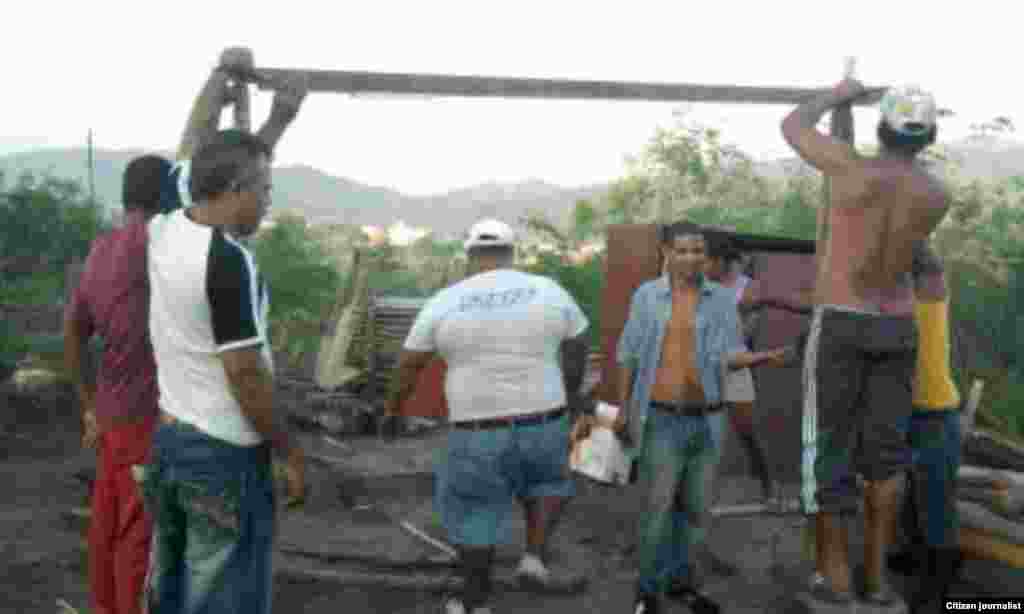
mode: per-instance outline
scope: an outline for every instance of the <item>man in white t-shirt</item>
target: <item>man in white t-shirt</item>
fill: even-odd
[[[272,449],[286,458],[289,495],[296,502],[304,495],[304,463],[300,446],[292,443],[273,409],[273,367],[267,330],[268,293],[252,256],[227,230],[245,237],[257,229],[270,203],[270,148],[257,137],[239,130],[217,132],[199,147],[192,160],[191,195],[194,206],[154,216],[148,227],[148,275],[150,287],[150,334],[156,362],[161,416],[153,444],[153,459],[141,483],[154,517],[153,551],[146,596],[149,611],[165,614],[212,612],[266,614],[270,613],[272,544],[275,530],[275,498],[271,459]]]
[[[575,491],[568,458],[570,426],[567,405],[576,404],[586,347],[583,336],[590,323],[565,289],[549,278],[514,270],[515,232],[498,220],[484,220],[473,226],[466,244],[472,275],[438,293],[421,310],[405,342],[395,386],[386,410],[393,415],[411,392],[419,371],[437,354],[448,363],[445,387],[451,425],[446,453],[437,473],[436,502],[452,543],[458,547],[465,587],[461,595],[449,597],[444,605],[446,614],[484,613],[490,592],[490,574],[497,542],[508,540],[513,499],[523,503],[527,516],[527,549],[517,573],[525,587],[563,592],[581,589],[586,580],[557,577],[546,561],[546,545],[553,523]],[[577,368],[563,370],[559,363],[561,351],[573,356],[565,362]]]

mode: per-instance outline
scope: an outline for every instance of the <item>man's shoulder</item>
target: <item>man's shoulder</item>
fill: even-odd
[[[662,277],[656,277],[641,283],[634,292],[634,296],[645,296],[659,291],[663,291],[668,288],[666,280]]]
[[[705,281],[702,290],[710,301],[717,303],[726,301],[732,304],[735,293],[734,289],[726,287],[718,282],[710,281]]]

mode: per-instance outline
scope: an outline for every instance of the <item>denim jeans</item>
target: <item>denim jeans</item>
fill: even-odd
[[[154,436],[153,460],[145,469],[140,481],[146,503],[150,507],[154,522],[150,567],[145,599],[151,614],[268,614],[271,609],[272,570],[271,561],[275,522],[275,499],[269,446],[241,447],[212,437],[183,422],[171,425],[161,424]]]
[[[697,588],[702,581],[691,563],[691,557],[705,538],[710,518],[709,505],[717,472],[724,419],[722,411],[703,417],[673,415],[654,408],[649,413],[639,467],[639,486],[648,500],[639,520],[639,551],[640,563],[638,589],[644,594],[657,594],[666,591],[673,579],[679,579]]]
[[[465,546],[487,546],[510,542],[514,537],[515,500],[552,497],[571,498],[576,492],[569,465],[569,420],[566,415],[556,420],[536,425],[520,425],[484,430],[452,429],[448,434],[447,446],[440,454],[436,468],[435,505],[453,544]]]
[[[907,534],[916,537],[929,547],[937,548],[958,546],[959,540],[959,516],[957,511],[956,484],[961,458],[961,443],[960,412],[955,410],[941,411],[916,411],[902,422],[901,426],[907,433],[913,456],[908,495],[904,500],[903,515],[903,527]]]

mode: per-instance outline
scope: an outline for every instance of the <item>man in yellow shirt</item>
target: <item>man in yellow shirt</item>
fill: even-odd
[[[955,580],[959,567],[959,519],[956,506],[956,478],[960,463],[961,434],[959,409],[962,399],[950,375],[949,302],[942,262],[923,244],[915,253],[913,274],[915,298],[915,318],[919,333],[919,346],[914,384],[913,413],[904,425],[912,448],[913,460],[901,524],[907,538],[907,550],[889,556],[889,566],[895,570],[917,567],[918,585],[910,600],[910,614],[941,612],[950,584]]]

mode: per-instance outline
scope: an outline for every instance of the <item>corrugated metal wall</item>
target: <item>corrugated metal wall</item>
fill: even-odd
[[[369,322],[372,327],[370,334],[375,350],[370,364],[372,381],[370,388],[376,398],[385,399],[394,374],[401,347],[426,299],[394,297],[376,297],[370,299]],[[445,362],[436,358],[421,374],[413,393],[400,408],[401,415],[440,419],[447,417],[447,405],[444,393]]]
[[[755,428],[770,464],[775,467],[776,477],[790,481],[798,480],[801,458],[802,368],[801,364],[782,368],[759,368],[753,370],[757,393]],[[814,255],[803,254],[755,253],[753,275],[773,291],[794,291],[813,282],[815,271]],[[792,344],[803,330],[809,326],[809,317],[767,307],[762,311],[754,336],[754,350],[762,350]],[[749,472],[746,458],[731,439],[728,444],[722,467],[723,471],[729,474]]]

